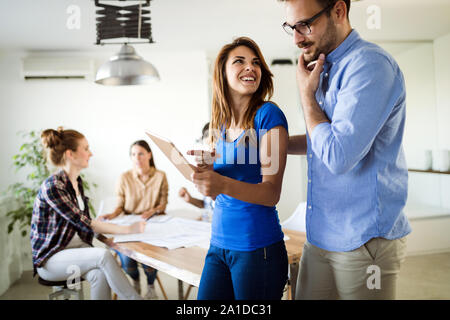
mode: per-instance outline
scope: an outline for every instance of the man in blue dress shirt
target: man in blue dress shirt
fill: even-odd
[[[359,34],[351,28],[348,16],[351,0],[286,0],[285,4],[286,18],[283,28],[293,36],[295,45],[302,49],[297,68],[297,77],[307,134],[290,137],[288,153],[293,154],[306,154],[308,162],[308,184],[306,221],[307,239],[302,256],[296,294],[296,299],[395,299],[396,283],[401,264],[406,254],[406,235],[412,231],[403,210],[407,196],[408,174],[402,144],[405,121],[405,87],[403,75],[394,59],[381,48],[360,38]],[[314,67],[311,62],[318,60]]]

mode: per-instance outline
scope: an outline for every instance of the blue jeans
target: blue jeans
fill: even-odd
[[[139,280],[138,262],[132,259],[116,250],[114,250],[118,255],[120,259],[122,269],[134,280]],[[151,285],[152,284],[153,284],[156,278],[157,270],[143,264],[139,263],[143,268],[147,278],[147,283]]]
[[[288,275],[288,258],[284,242],[283,240],[269,246],[252,251],[238,251],[223,249],[211,245],[205,259],[205,263],[201,278],[197,299],[202,300],[281,300]]]

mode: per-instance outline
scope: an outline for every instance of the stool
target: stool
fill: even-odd
[[[49,294],[49,300],[57,300],[61,295],[64,299],[65,300],[69,300],[71,296],[74,296],[76,300],[82,300],[84,299],[83,294],[83,290],[81,282],[85,280],[83,278],[79,279],[81,280],[80,285],[80,290],[68,288],[67,283],[67,281],[51,281],[45,280],[40,277],[38,279],[39,284],[50,287],[50,286],[53,287],[53,292]]]

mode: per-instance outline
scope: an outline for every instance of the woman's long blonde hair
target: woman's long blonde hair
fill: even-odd
[[[218,138],[216,133],[229,128],[232,120],[232,110],[229,101],[230,101],[228,83],[226,77],[225,65],[229,57],[229,53],[234,49],[240,46],[244,46],[252,50],[259,60],[261,69],[261,79],[259,87],[250,100],[249,105],[243,117],[243,129],[249,129],[254,128],[254,118],[257,110],[266,100],[270,100],[273,94],[273,83],[272,79],[273,75],[270,70],[257,44],[251,39],[247,37],[239,37],[231,43],[224,46],[220,51],[215,62],[213,78],[212,111],[209,131],[210,135],[209,141],[214,145]]]

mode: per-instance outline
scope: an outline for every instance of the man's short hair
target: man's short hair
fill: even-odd
[[[316,0],[319,5],[324,8],[325,8],[334,4],[338,2],[340,0]],[[351,0],[341,0],[345,2],[347,9],[347,19],[349,16],[350,6]],[[329,15],[329,12],[326,13]]]
[[[316,0],[319,5],[323,8],[325,8],[334,4],[338,2],[340,0]],[[341,0],[345,2],[347,9],[347,19],[349,16],[350,6],[351,0]],[[291,1],[293,0],[279,0],[277,1],[286,2]],[[327,12],[327,15],[329,15],[329,12]]]

